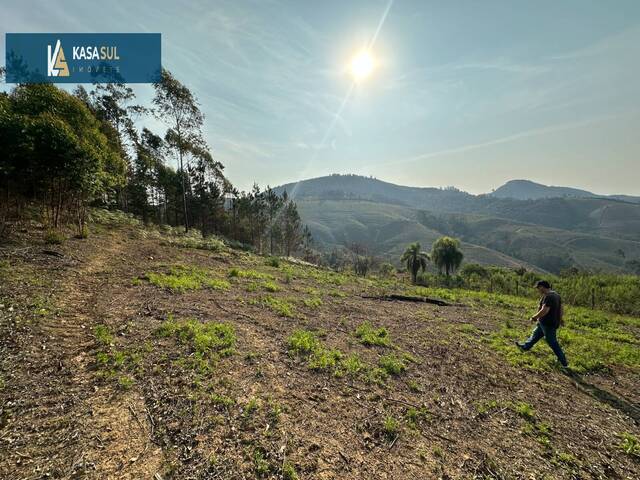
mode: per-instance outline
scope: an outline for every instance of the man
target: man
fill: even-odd
[[[535,286],[541,296],[539,306],[539,310],[535,315],[531,317],[531,322],[537,322],[536,326],[529,338],[523,343],[516,342],[517,347],[524,352],[530,350],[543,336],[564,369],[568,368],[568,363],[562,349],[557,341],[556,332],[562,322],[562,303],[560,295],[551,289],[551,285],[546,281],[542,280],[537,282]]]

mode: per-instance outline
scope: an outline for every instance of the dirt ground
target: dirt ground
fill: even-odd
[[[278,268],[265,266],[264,258],[233,250],[215,252],[171,247],[128,227],[102,230],[85,240],[69,239],[63,246],[46,246],[27,233],[3,249],[0,300],[0,479],[246,479],[250,478],[321,479],[451,479],[466,478],[527,479],[557,478],[640,479],[640,460],[618,448],[623,431],[638,436],[639,372],[622,370],[574,378],[558,371],[534,372],[513,367],[483,339],[504,320],[495,309],[474,305],[441,306],[361,298],[378,288],[363,281],[328,286],[313,276],[299,275],[285,281]],[[316,331],[324,344],[348,354],[357,353],[365,363],[375,365],[381,356],[394,351],[407,357],[407,370],[380,383],[308,368],[305,359],[288,353],[287,338],[298,328]],[[205,288],[179,293],[154,286],[145,280],[147,272],[162,272],[174,264],[194,265],[216,272],[225,279],[230,268],[256,269],[272,274],[281,289],[271,295],[295,303],[294,318],[283,317],[257,301],[265,292],[250,289],[251,279],[231,279],[227,292]],[[232,324],[237,338],[234,354],[218,359],[209,371],[193,367],[194,353],[175,337],[159,337],[155,332],[168,318]],[[352,332],[366,320],[388,329],[394,347],[363,346]],[[105,375],[98,359],[103,350],[127,352],[129,359],[115,376]],[[114,336],[111,345],[99,345],[95,326],[104,324]],[[299,299],[321,297],[322,305],[306,305]]]

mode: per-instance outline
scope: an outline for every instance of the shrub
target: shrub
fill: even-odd
[[[48,229],[44,235],[44,243],[51,245],[58,245],[63,244],[65,240],[65,236],[59,231],[55,229]]]
[[[265,263],[266,265],[271,267],[278,268],[280,267],[280,260],[278,257],[272,256],[268,258]]]

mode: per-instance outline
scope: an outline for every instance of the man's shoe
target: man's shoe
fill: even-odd
[[[526,349],[524,348],[524,344],[521,343],[517,341],[516,340],[515,344],[521,352],[526,352]]]

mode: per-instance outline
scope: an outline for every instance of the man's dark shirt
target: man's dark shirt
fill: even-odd
[[[551,290],[542,297],[540,301],[540,308],[546,305],[549,309],[548,313],[538,320],[542,325],[551,327],[558,328],[560,324],[561,297],[556,291]]]

